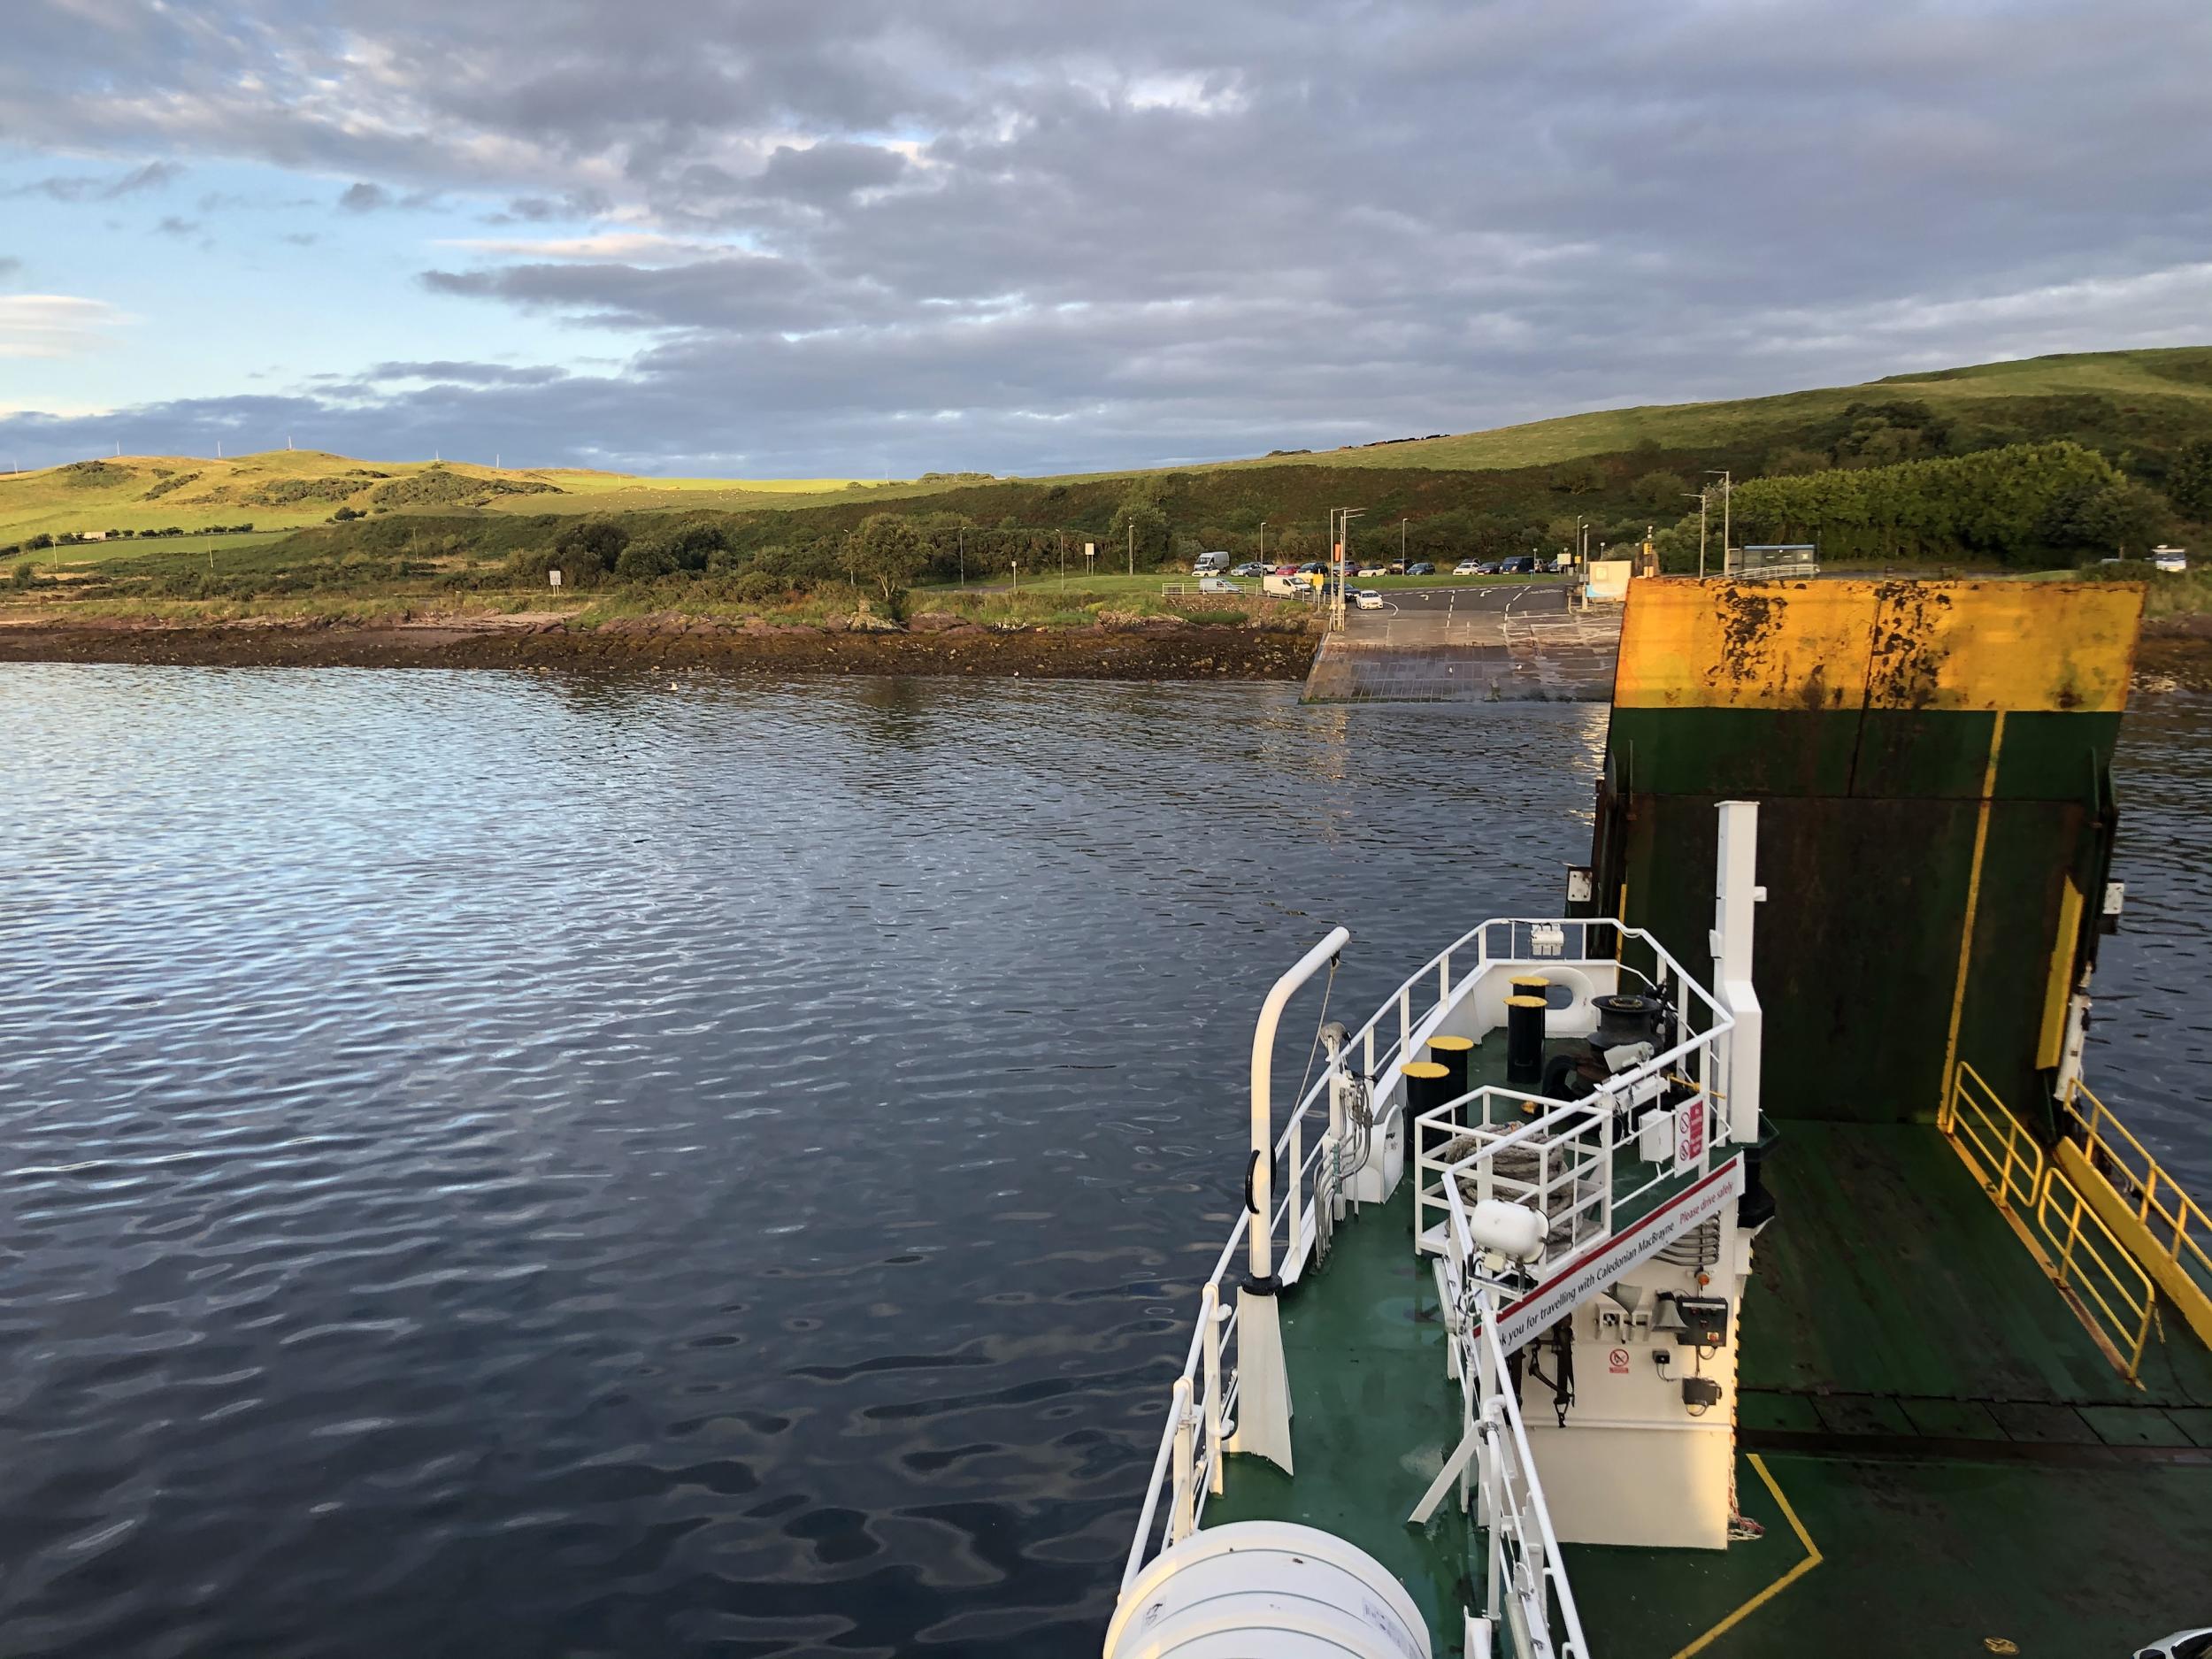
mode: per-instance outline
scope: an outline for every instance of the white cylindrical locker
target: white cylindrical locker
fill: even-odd
[[[1287,1522],[1249,1521],[1201,1530],[1151,1563],[1122,1597],[1105,1640],[1104,1659],[1432,1659],[1427,1623],[1401,1584],[1363,1550],[1323,1531]]]

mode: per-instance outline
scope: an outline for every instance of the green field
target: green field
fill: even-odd
[[[2070,406],[2082,415],[2131,426],[2130,417],[2175,419],[2199,429],[2212,424],[2212,348],[2176,348],[2051,357],[1893,377],[1864,384],[1714,403],[1641,406],[1586,413],[1467,434],[1271,457],[1236,465],[1263,466],[1293,463],[1377,468],[1509,469],[1542,465],[1654,446],[1670,449],[1722,449],[1770,441],[1775,433],[1817,426],[1854,403],[1909,398],[1965,425],[2006,425],[2048,412],[2052,405]]]
[[[1722,467],[1738,480],[1736,527],[1827,512],[1810,530],[1825,543],[1859,525],[1848,550],[1863,556],[1956,561],[1978,549],[1922,508],[1957,497],[1951,473],[1978,455],[2063,440],[2088,452],[2108,492],[2124,484],[2185,542],[2212,532],[2184,509],[2204,491],[2178,486],[2193,447],[2212,442],[2212,347],[2075,355],[1965,368],[1762,398],[1604,411],[1455,437],[1165,469],[1024,480],[972,473],[905,480],[657,479],[578,469],[495,469],[458,463],[365,461],[314,450],[208,459],[182,457],[107,457],[0,478],[0,575],[32,565],[23,593],[112,601],[413,593],[430,584],[479,594],[508,588],[583,519],[611,519],[623,539],[649,541],[705,523],[718,540],[714,577],[803,589],[841,578],[846,538],[871,515],[890,511],[911,518],[938,579],[964,561],[973,582],[1002,587],[1020,559],[1024,583],[1057,582],[1060,549],[1098,543],[1100,580],[1081,588],[1110,598],[1130,524],[1144,549],[1131,595],[1154,594],[1164,572],[1210,548],[1282,563],[1322,557],[1328,510],[1359,505],[1353,552],[1361,562],[1424,558],[1448,571],[1458,559],[1556,552],[1586,537],[1593,552],[1635,544],[1655,530],[1671,568],[1694,568],[1698,528],[1684,491]],[[2070,529],[1997,557],[2017,569],[2138,548],[2136,532]],[[1909,483],[1895,467],[1940,463],[1912,526],[1891,528]],[[42,547],[30,541],[96,531],[114,539]],[[190,532],[250,524],[254,531],[200,538]]]
[[[1608,410],[1449,437],[1159,469],[1027,479],[944,478],[872,482],[838,479],[733,480],[646,477],[577,469],[495,469],[460,463],[362,461],[319,451],[278,451],[214,460],[185,457],[108,457],[0,478],[0,547],[41,534],[251,523],[259,530],[325,523],[334,511],[551,514],[703,510],[736,512],[880,506],[935,496],[973,514],[972,503],[1064,491],[1084,494],[1148,476],[1169,488],[1228,472],[1205,491],[1225,504],[1253,503],[1255,521],[1274,503],[1293,518],[1317,511],[1306,501],[1387,497],[1382,511],[1435,511],[1439,489],[1384,481],[1373,472],[1525,474],[1578,461],[1611,460],[1618,472],[1710,462],[1751,476],[1778,450],[1821,447],[1855,405],[1909,401],[1953,426],[1955,449],[2063,436],[2108,451],[2157,455],[2186,437],[2212,434],[2212,347],[2071,355],[1986,365],[1751,399]],[[1502,486],[1477,492],[1486,498],[1514,495]]]
[[[69,465],[0,476],[0,546],[37,535],[204,527],[250,522],[257,531],[291,529],[325,522],[342,508],[360,513],[482,511],[623,511],[701,506],[736,511],[814,499],[850,499],[869,487],[849,489],[845,480],[649,479],[572,469],[495,469],[457,463],[364,461],[320,451],[276,451],[219,459],[169,456],[102,457]]]

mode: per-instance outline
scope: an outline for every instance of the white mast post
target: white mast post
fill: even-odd
[[[1341,950],[1351,938],[1348,928],[1337,926],[1278,980],[1264,999],[1256,1028],[1250,1066],[1251,1142],[1248,1168],[1248,1276],[1237,1293],[1238,1402],[1231,1451],[1259,1454],[1293,1473],[1287,1377],[1281,1340],[1271,1240],[1273,1147],[1271,1094],[1274,1041],[1280,1016],[1291,995]],[[1287,1177],[1295,1183],[1299,1171],[1293,1167]]]
[[[1752,979],[1754,906],[1766,899],[1766,890],[1756,883],[1757,802],[1725,801],[1719,803],[1715,923],[1711,937],[1715,995],[1736,1022],[1727,1039],[1728,1057],[1722,1080],[1726,1090],[1729,1137],[1732,1142],[1749,1143],[1758,1140],[1763,1013]]]

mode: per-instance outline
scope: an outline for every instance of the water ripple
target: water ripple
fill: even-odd
[[[1023,1655],[1095,1647],[1195,1294],[1236,1203],[1239,1055],[1266,983],[1334,919],[1356,929],[1335,1011],[1371,1004],[1458,918],[1523,907],[1583,850],[1601,710],[1536,704],[1466,711],[1298,709],[1285,687],[679,682],[483,673],[1,668],[0,833],[14,872],[0,929],[0,1327],[13,1363],[0,1374],[0,1625],[12,1655]],[[2179,703],[2131,724],[2125,787],[2134,846],[2177,837],[2177,856],[2131,874],[2132,933],[2111,942],[2099,1073],[2147,1122],[2187,1123],[2208,1066],[2204,862],[2187,852],[2212,795],[2212,711]]]

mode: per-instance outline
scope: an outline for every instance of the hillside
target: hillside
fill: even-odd
[[[461,463],[369,462],[321,451],[279,450],[219,459],[182,457],[112,457],[0,477],[0,545],[35,535],[127,530],[140,535],[173,527],[184,533],[250,523],[257,532],[324,523],[342,508],[359,513],[502,510],[525,505],[533,511],[630,511],[695,504],[737,507],[771,503],[795,492],[822,494],[843,489],[845,480],[744,480],[641,478],[578,469],[496,469]]]
[[[500,470],[459,463],[365,462],[327,453],[281,451],[217,460],[173,457],[110,457],[0,479],[0,549],[41,534],[127,530],[138,534],[250,524],[259,533],[325,524],[341,511],[373,519],[437,518],[437,534],[503,548],[549,534],[556,517],[713,511],[755,521],[740,541],[807,543],[887,508],[1013,530],[1121,540],[1131,503],[1171,552],[1200,546],[1297,552],[1317,549],[1328,507],[1363,505],[1362,549],[1430,556],[1510,553],[1571,538],[1583,520],[1599,543],[1633,538],[1678,518],[1707,469],[1729,468],[1739,480],[1829,467],[1870,467],[2060,438],[2085,444],[2144,484],[2162,488],[2170,460],[2185,442],[2212,436],[2212,346],[2075,355],[1978,365],[1758,398],[1595,411],[1481,433],[1165,469],[1026,479],[931,475],[914,480],[661,479],[569,469]]]
[[[1863,384],[1722,402],[1637,407],[1596,411],[1471,434],[1271,457],[1234,465],[1258,466],[1292,462],[1333,466],[1493,470],[1542,465],[1655,446],[1671,449],[1757,449],[1800,443],[1836,422],[1851,404],[1902,400],[1924,403],[1970,436],[1974,448],[2036,437],[2062,436],[2094,445],[2156,438],[2170,430],[2212,431],[2212,346],[2055,356],[1896,376]]]

